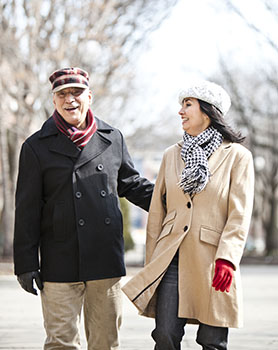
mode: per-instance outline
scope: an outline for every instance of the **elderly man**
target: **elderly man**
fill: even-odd
[[[134,167],[122,135],[120,131],[94,116],[90,108],[92,100],[88,73],[79,68],[65,68],[54,72],[49,79],[52,85],[53,99],[55,110],[51,118],[46,121],[40,130],[31,136],[24,142],[21,150],[16,195],[16,206],[14,244],[15,273],[21,286],[28,292],[38,294],[33,285],[34,280],[41,291],[42,308],[47,336],[43,349],[80,349],[79,323],[82,305],[84,308],[84,318],[88,349],[93,350],[119,349],[118,333],[121,322],[121,301],[120,278],[125,274],[122,218],[119,206],[118,196],[123,197],[144,209],[148,210],[152,194],[153,186],[147,179],[141,177]]]

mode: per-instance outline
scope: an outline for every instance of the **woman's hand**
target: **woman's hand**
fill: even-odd
[[[215,268],[215,272],[212,284],[212,287],[214,287],[216,291],[220,290],[222,292],[226,291],[229,292],[233,277],[233,274],[234,268],[233,264],[226,260],[222,259],[218,259],[216,262]]]

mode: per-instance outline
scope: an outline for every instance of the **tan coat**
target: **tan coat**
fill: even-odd
[[[254,175],[252,155],[244,146],[236,143],[225,142],[213,153],[208,162],[211,175],[209,182],[204,190],[191,199],[189,195],[183,193],[177,184],[184,165],[180,155],[182,142],[172,146],[165,151],[157,179],[150,209],[147,227],[146,256],[146,266],[123,287],[124,292],[136,306],[142,316],[155,317],[155,291],[175,253],[179,248],[179,300],[178,317],[188,318],[188,323],[202,323],[214,326],[231,327],[242,327],[242,295],[239,265],[243,252],[248,232],[252,211],[254,183]],[[229,293],[217,291],[211,286],[214,273],[214,263],[219,258],[228,260],[233,263],[235,268],[233,282]],[[165,193],[167,206],[165,202]]]

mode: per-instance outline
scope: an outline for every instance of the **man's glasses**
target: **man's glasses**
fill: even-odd
[[[76,89],[66,90],[62,90],[57,92],[56,94],[59,98],[64,99],[68,94],[74,96],[72,97],[77,97],[81,95],[86,89],[78,88],[74,88]]]

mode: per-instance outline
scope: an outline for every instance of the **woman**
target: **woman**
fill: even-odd
[[[186,323],[195,323],[199,325],[196,342],[206,350],[216,349],[227,350],[228,328],[242,326],[242,299],[239,266],[247,236],[252,212],[254,179],[253,163],[251,153],[242,145],[243,137],[231,129],[223,118],[231,106],[230,98],[224,89],[218,85],[207,81],[202,81],[188,86],[179,96],[181,121],[184,132],[183,141],[171,146],[165,151],[157,179],[150,209],[147,227],[146,262],[144,269],[124,286],[123,290],[144,316],[155,317],[156,327],[152,333],[156,350],[172,350],[180,349]]]

